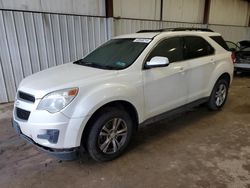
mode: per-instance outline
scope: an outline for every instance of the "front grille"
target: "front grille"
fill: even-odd
[[[18,94],[18,96],[19,98],[24,100],[27,101],[34,103],[35,101],[35,97],[29,94],[19,91]]]
[[[16,108],[16,114],[19,119],[24,120],[28,120],[30,115],[30,112],[19,108]]]

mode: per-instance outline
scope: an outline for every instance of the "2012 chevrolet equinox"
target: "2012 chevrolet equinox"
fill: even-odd
[[[233,77],[233,65],[230,52],[223,48],[225,43],[220,34],[206,29],[195,29],[175,28],[150,31],[141,31],[137,33],[115,37],[80,60],[51,68],[37,73],[26,78],[19,85],[13,112],[13,125],[21,136],[38,147],[62,159],[71,159],[75,157],[80,148],[85,148],[92,158],[98,161],[104,161],[111,160],[117,157],[124,151],[137,127],[143,123],[148,123],[161,118],[166,114],[187,106],[206,102],[211,110],[221,109],[227,99],[228,89]]]

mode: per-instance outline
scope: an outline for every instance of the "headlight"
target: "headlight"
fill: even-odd
[[[76,96],[78,92],[78,88],[71,88],[69,89],[65,89],[52,92],[46,95],[40,102],[37,108],[37,110],[46,110],[51,113],[55,113],[60,111],[68,105]]]

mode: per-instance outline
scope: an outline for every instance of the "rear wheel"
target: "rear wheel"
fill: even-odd
[[[228,81],[225,79],[221,79],[217,81],[214,87],[209,99],[208,104],[209,109],[213,110],[217,110],[223,107],[226,101],[228,93],[228,89],[229,85]]]
[[[106,108],[100,112],[98,118],[94,122],[92,127],[90,130],[87,141],[87,148],[90,155],[94,160],[101,161],[107,161],[112,160],[119,156],[125,149],[131,139],[132,134],[134,129],[134,125],[131,118],[127,112],[123,110],[115,108]]]

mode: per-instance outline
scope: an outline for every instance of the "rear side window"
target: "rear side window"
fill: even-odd
[[[185,59],[190,59],[197,58],[209,55],[212,55],[214,52],[214,50],[212,46],[204,39],[200,37],[194,36],[186,36],[185,38],[184,36],[185,46]]]
[[[229,49],[226,43],[222,37],[220,36],[210,36],[211,40],[212,39],[222,47],[226,50],[230,50]]]
[[[150,54],[147,59],[147,61],[150,61],[153,57],[157,56],[166,57],[168,58],[170,63],[173,62],[175,62],[183,60],[183,41],[181,37],[172,37],[174,38],[169,38],[162,41],[156,46]]]

